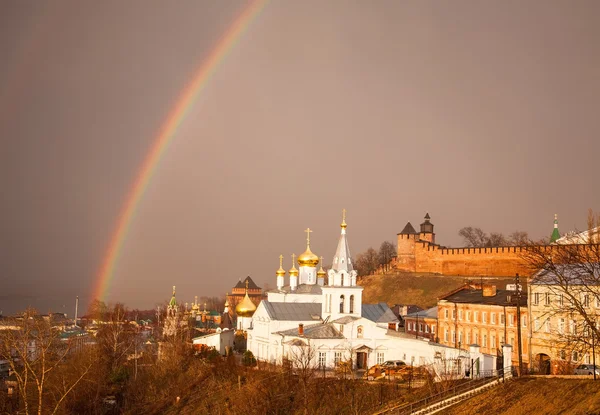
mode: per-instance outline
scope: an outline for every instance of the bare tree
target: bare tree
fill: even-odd
[[[392,258],[396,256],[397,250],[396,252],[396,247],[392,242],[388,241],[384,241],[380,246],[379,253],[378,252],[379,262],[383,272],[389,271]]]
[[[92,365],[92,360],[88,359],[83,364],[71,366],[76,372],[70,377],[64,377],[60,370],[76,351],[72,347],[73,343],[60,341],[61,331],[52,326],[50,319],[45,318],[32,309],[28,309],[20,318],[11,319],[9,325],[0,330],[0,358],[8,362],[11,372],[15,375],[20,404],[25,414],[58,413],[67,397],[73,390],[87,375]]]
[[[305,415],[309,413],[309,387],[311,382],[315,376],[315,371],[317,370],[316,357],[317,353],[315,348],[308,339],[306,343],[301,340],[294,340],[290,346],[289,357],[300,384],[302,386],[304,410]]]
[[[113,371],[122,366],[126,360],[127,355],[134,352],[136,334],[134,327],[125,319],[127,310],[123,304],[118,303],[106,312],[106,321],[100,327],[97,334],[98,345],[101,350],[101,355],[105,358],[108,365]]]
[[[355,267],[359,276],[363,276],[370,275],[374,274],[377,270],[380,262],[378,253],[371,246],[366,252],[358,254],[355,261]]]
[[[584,243],[561,245],[550,245],[546,246],[530,245],[524,253],[523,258],[533,270],[538,270],[530,280],[531,289],[530,298],[534,328],[552,347],[562,349],[561,353],[571,352],[587,354],[591,350],[600,333],[600,241],[594,231],[600,224],[600,216],[596,218],[591,210],[588,219],[588,237]]]
[[[459,235],[463,238],[464,242],[467,247],[483,247],[487,245],[488,239],[487,235],[481,228],[468,226],[469,227],[464,227],[459,230]]]
[[[529,237],[527,232],[523,231],[513,231],[508,237],[508,241],[510,245],[515,246],[523,246],[528,244],[529,242]]]

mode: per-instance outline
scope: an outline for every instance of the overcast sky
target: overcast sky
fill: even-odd
[[[554,212],[559,214],[561,232],[584,227],[588,207],[600,210],[597,163],[600,146],[600,1],[585,1],[315,1],[272,0],[227,57],[189,113],[157,169],[137,211],[117,265],[109,301],[123,301],[131,307],[150,307],[169,298],[172,284],[177,286],[179,299],[192,302],[194,295],[222,295],[248,274],[259,284],[274,286],[279,253],[285,254],[284,268],[291,268],[290,254],[304,252],[305,228],[312,227],[312,249],[330,264],[337,242],[342,207],[347,209],[349,246],[354,254],[394,238],[409,220],[416,226],[429,211],[440,244],[460,247],[459,228],[470,225],[505,233],[523,229],[535,238],[550,236]],[[0,309],[6,314],[29,305],[73,314],[74,297],[79,294],[85,310],[125,198],[157,133],[184,86],[246,4],[234,1],[6,1],[0,3]]]

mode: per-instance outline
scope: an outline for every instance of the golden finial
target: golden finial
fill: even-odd
[[[323,259],[324,259],[322,255],[320,258],[321,262],[321,266],[323,263]]]
[[[341,228],[345,229],[347,226],[345,219],[346,219],[346,209],[343,209],[342,212],[342,221]]]
[[[278,270],[276,271],[276,275],[279,276],[285,276],[285,272],[286,273],[282,266],[283,256],[284,255],[280,255],[279,258],[280,262],[280,266]]]
[[[196,294],[195,299],[195,300],[194,304],[197,305],[197,301],[198,297]]]
[[[321,255],[320,260],[321,265],[320,268],[317,273],[317,276],[320,277],[324,277],[326,274],[325,270],[323,268],[323,258]]]
[[[307,234],[307,246],[311,245],[310,244],[310,233],[313,232],[310,228],[307,228],[304,232],[308,233]]]
[[[294,254],[290,255],[292,256],[292,261],[294,267],[295,259],[296,255]]]
[[[248,292],[248,287],[249,283],[248,279],[246,279],[245,284],[245,289],[247,295]]]
[[[176,286],[173,286],[173,296],[175,296]]]
[[[289,270],[290,276],[298,276],[298,271],[295,266],[295,261],[296,255],[294,254],[292,254],[292,268]]]

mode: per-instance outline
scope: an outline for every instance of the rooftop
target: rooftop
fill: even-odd
[[[320,320],[321,316],[321,309],[322,307],[320,303],[295,303],[273,302],[264,300],[263,303],[266,310],[269,316],[272,320],[287,321],[301,321]]]

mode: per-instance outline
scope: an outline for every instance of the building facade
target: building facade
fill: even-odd
[[[514,365],[518,365],[518,325],[521,324],[521,333],[522,359],[525,366],[529,364],[529,348],[527,337],[529,322],[527,304],[527,297],[524,292],[520,295],[520,322],[517,317],[517,309],[518,293],[514,290],[499,290],[493,285],[483,285],[483,290],[479,284],[468,284],[440,298],[438,302],[438,335],[440,343],[446,345],[466,350],[472,344],[479,345],[481,352],[498,356],[502,354],[502,344],[509,344],[512,348],[512,354],[511,359]]]

